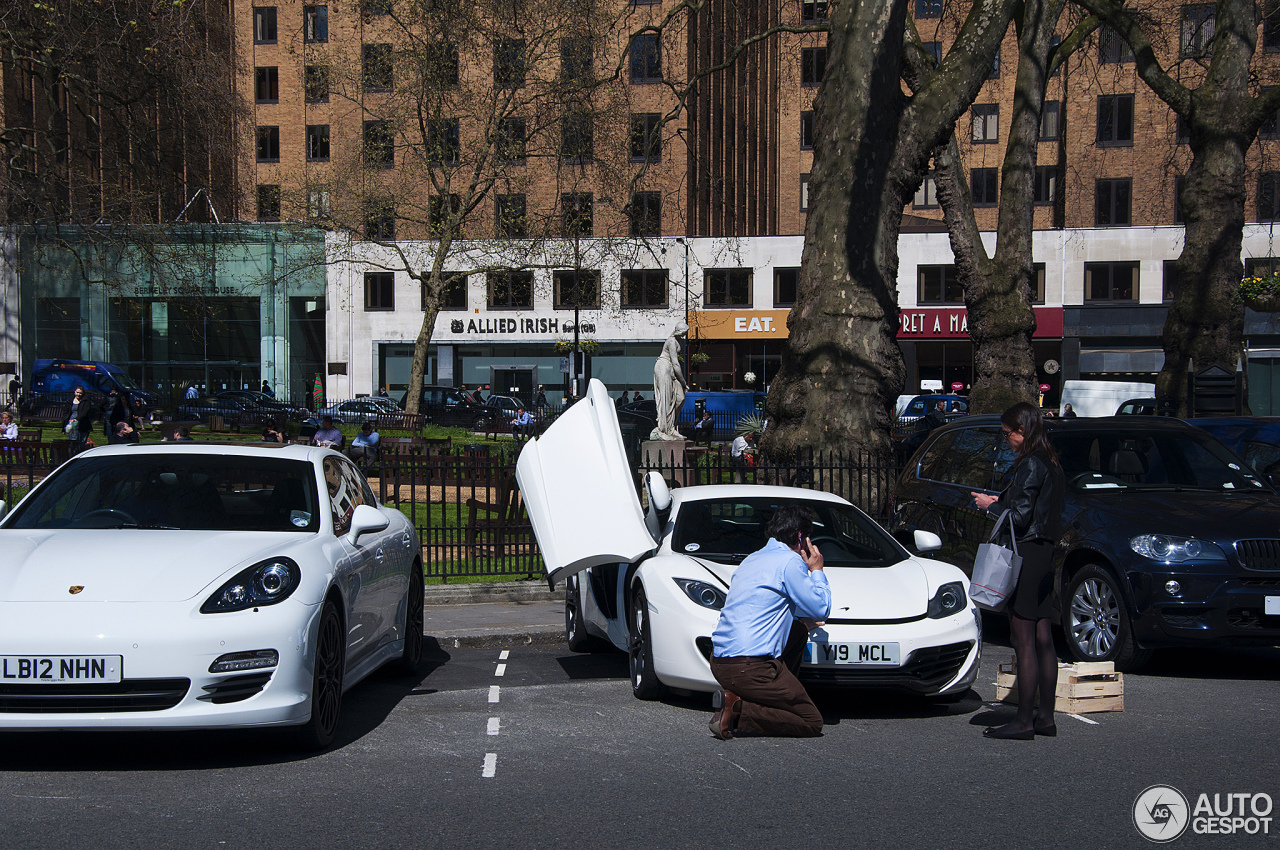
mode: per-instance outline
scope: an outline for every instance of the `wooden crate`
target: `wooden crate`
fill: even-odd
[[[1115,672],[1112,662],[1078,662],[1071,664],[1059,664],[1055,706],[1055,711],[1072,714],[1079,714],[1110,711],[1124,711],[1124,694],[1123,674]],[[997,699],[1003,702],[1015,704],[1019,701],[1016,686],[1016,668],[1014,664],[1000,664],[997,677]]]

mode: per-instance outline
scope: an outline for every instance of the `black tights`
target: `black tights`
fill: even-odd
[[[1054,646],[1050,619],[1029,620],[1011,613],[1011,639],[1017,658],[1017,672],[1018,708],[1016,718],[1010,725],[1020,729],[1031,728],[1033,724],[1033,710],[1038,706],[1034,696],[1039,689],[1038,707],[1041,727],[1052,724],[1056,698],[1057,658]]]

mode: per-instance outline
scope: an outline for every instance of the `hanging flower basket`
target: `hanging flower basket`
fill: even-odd
[[[694,365],[699,366],[704,365],[710,361],[710,356],[705,353],[700,352],[690,355],[690,360]]]
[[[1280,312],[1280,274],[1246,277],[1241,282],[1239,289],[1240,298],[1246,306],[1258,312]]]

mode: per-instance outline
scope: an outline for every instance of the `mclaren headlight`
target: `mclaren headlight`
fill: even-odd
[[[701,606],[715,610],[720,610],[724,606],[726,599],[725,593],[718,588],[708,583],[696,580],[684,579],[673,579],[691,600]]]
[[[1153,560],[1168,563],[1177,563],[1189,561],[1226,561],[1226,556],[1216,544],[1194,538],[1186,538],[1160,534],[1138,535],[1130,540],[1130,545],[1133,551]]]
[[[927,617],[935,619],[951,616],[966,609],[967,605],[967,596],[962,582],[951,582],[941,586],[930,601],[927,612]]]
[[[297,564],[288,558],[273,558],[258,563],[240,572],[215,592],[201,607],[201,614],[223,613],[276,604],[289,597],[299,584],[300,570]]]

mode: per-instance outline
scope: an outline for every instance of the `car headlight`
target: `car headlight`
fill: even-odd
[[[1169,563],[1174,563],[1194,560],[1207,561],[1225,561],[1226,557],[1222,550],[1213,543],[1193,538],[1186,538],[1160,534],[1150,534],[1133,537],[1130,542],[1131,550],[1153,560]]]
[[[704,607],[715,610],[723,608],[727,596],[718,588],[708,583],[700,581],[687,579],[673,579],[693,602]]]
[[[964,610],[967,606],[967,597],[962,582],[950,582],[941,586],[930,601],[927,612],[927,617],[935,619],[950,616]]]
[[[299,584],[301,571],[296,563],[286,558],[271,558],[243,570],[217,590],[201,607],[201,613],[223,613],[276,604],[289,597]]]

